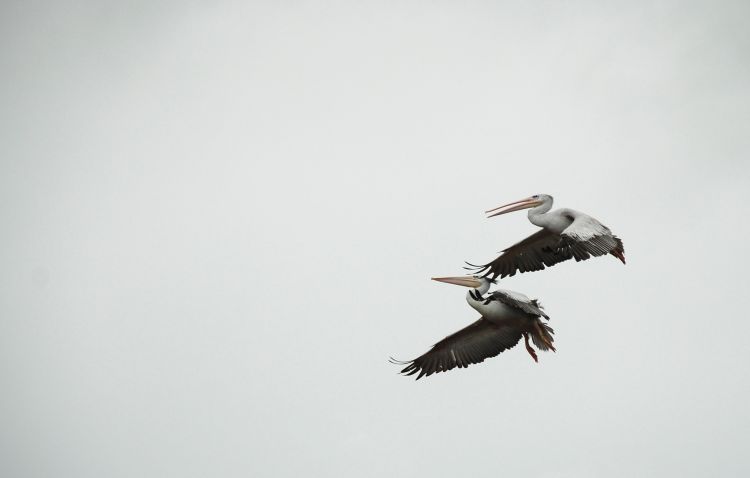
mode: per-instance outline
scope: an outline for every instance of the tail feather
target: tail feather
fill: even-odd
[[[533,342],[536,347],[541,350],[545,351],[549,350],[556,351],[556,350],[553,344],[554,340],[552,336],[554,334],[554,330],[548,325],[537,319],[538,320],[539,330],[542,335],[542,337],[535,333],[530,334]]]

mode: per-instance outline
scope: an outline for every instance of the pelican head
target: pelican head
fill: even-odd
[[[432,280],[476,289],[481,295],[487,292],[492,284],[496,283],[496,280],[474,275],[476,276],[441,277],[433,277]]]
[[[553,201],[553,197],[546,194],[537,194],[527,198],[500,206],[484,212],[486,212],[488,218],[524,209],[534,208],[542,206],[545,208],[545,212],[551,208]]]

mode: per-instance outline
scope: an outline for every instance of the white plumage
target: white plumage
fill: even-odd
[[[479,320],[438,342],[426,353],[412,361],[402,362],[391,359],[395,363],[406,366],[401,372],[407,375],[418,374],[416,379],[436,373],[464,367],[483,361],[515,346],[523,336],[527,351],[536,362],[538,357],[529,343],[529,338],[541,350],[555,350],[553,343],[553,330],[540,319],[550,319],[542,310],[538,302],[521,293],[499,289],[487,295],[491,285],[494,281],[484,276],[435,278],[434,280],[473,288],[466,294],[466,299],[470,306],[482,314]]]
[[[623,245],[621,240],[607,227],[591,216],[572,209],[564,208],[550,211],[554,200],[551,195],[540,194],[487,211],[491,217],[523,209],[529,209],[528,214],[529,222],[543,229],[502,251],[501,255],[493,261],[483,265],[469,264],[470,268],[484,276],[501,277],[512,276],[519,273],[540,270],[570,259],[581,261],[589,258],[610,254],[625,262]]]

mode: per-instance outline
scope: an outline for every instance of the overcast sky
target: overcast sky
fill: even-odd
[[[750,323],[746,320],[750,124],[750,8],[746,2],[509,2],[209,2],[9,1],[0,6],[0,223],[0,475],[7,477],[478,477],[749,476]],[[559,206],[581,210],[601,220],[624,240],[628,264],[606,257],[506,279],[500,286],[542,299],[556,332],[557,353],[541,353],[538,365],[519,346],[479,365],[415,381],[399,375],[387,356],[408,360],[477,318],[458,287],[432,282],[429,276],[461,274],[463,261],[482,262],[536,230],[521,213],[485,220],[483,210],[536,193],[551,193]]]

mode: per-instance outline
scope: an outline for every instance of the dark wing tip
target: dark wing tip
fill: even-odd
[[[425,373],[424,369],[414,360],[406,361],[398,360],[390,356],[388,362],[400,366],[405,366],[399,373],[406,376],[410,376],[416,374],[414,373],[420,372],[420,375],[416,377],[417,380],[422,377]]]
[[[492,276],[490,280],[494,281],[500,273],[499,271],[495,269],[493,265],[494,261],[490,263],[483,265],[478,265],[470,263],[467,261],[465,261],[466,266],[462,268],[469,271],[482,277],[488,277]]]
[[[391,363],[397,365],[406,365],[412,363],[412,361],[405,361],[399,360],[389,356],[389,360],[388,358],[389,363]]]
[[[471,271],[481,271],[487,268],[489,266],[487,265],[478,265],[465,261],[466,266],[463,267],[463,269]]]

